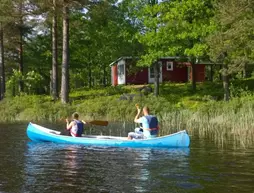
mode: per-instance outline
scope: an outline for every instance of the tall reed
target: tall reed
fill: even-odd
[[[160,121],[163,127],[160,135],[165,135],[179,130],[186,129],[190,135],[197,135],[201,137],[207,137],[216,141],[217,143],[222,145],[228,143],[229,139],[234,146],[238,147],[239,145],[244,147],[248,147],[254,144],[254,101],[253,99],[234,99],[229,102],[212,102],[208,103],[196,111],[190,110],[180,110],[171,112],[167,112],[163,113],[160,117]]]

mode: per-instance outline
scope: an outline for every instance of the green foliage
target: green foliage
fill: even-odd
[[[1,122],[6,121],[4,122],[17,121],[53,121],[51,122],[59,121],[62,119],[64,119],[71,114],[74,110],[72,106],[64,105],[59,102],[55,103],[52,101],[50,96],[27,95],[20,95],[22,96],[17,96],[12,98],[8,98],[4,99],[1,103],[2,108],[0,112],[1,119],[0,120]]]
[[[72,64],[69,68],[73,68],[77,72],[76,68],[82,69],[82,77],[76,77],[76,80],[80,79],[85,85],[94,86],[103,85],[106,81],[109,82],[111,73],[108,65],[117,58],[123,56],[135,55],[135,54],[139,49],[139,45],[135,39],[134,35],[136,31],[135,27],[125,18],[125,11],[121,3],[117,6],[107,1],[99,1],[98,3],[90,5],[88,11],[85,13],[78,10],[73,12],[71,16],[71,25],[70,47]],[[77,84],[72,82],[75,89]]]
[[[19,82],[24,80],[24,77],[20,71],[14,69],[13,72],[12,76],[9,79],[6,84],[6,93],[7,97],[8,95],[10,96],[14,96],[19,93],[19,86],[18,88]]]
[[[207,35],[214,31],[214,27],[211,23],[211,19],[214,15],[214,11],[211,0],[187,0],[183,1],[168,1],[157,4],[145,4],[139,15],[141,17],[144,24],[144,28],[137,37],[142,44],[144,44],[146,49],[139,62],[140,65],[150,65],[155,62],[158,58],[166,56],[176,56],[198,58],[206,56],[206,52],[208,47],[204,40]]]
[[[207,41],[210,47],[209,52],[210,58],[214,61],[223,63],[228,65],[227,73],[230,74],[237,73],[243,71],[248,65],[253,63],[253,52],[254,44],[252,36],[253,32],[254,17],[253,12],[253,1],[243,0],[227,0],[223,1],[218,1],[216,5],[217,9],[213,21],[215,32],[207,37]]]
[[[34,71],[29,71],[26,75],[24,80],[27,91],[30,94],[37,94],[38,92],[38,88],[42,87],[43,85],[44,80],[42,76],[38,73]]]
[[[166,36],[165,40],[168,45],[168,55],[176,55],[184,57],[191,57],[198,58],[206,56],[207,46],[204,39],[207,35],[213,31],[213,27],[210,22],[213,15],[213,11],[212,1],[208,0],[204,1],[200,0],[188,0],[184,1],[173,1],[165,8],[166,10],[163,20],[166,22],[165,29],[162,29],[161,36]]]
[[[13,70],[13,74],[12,75],[7,82],[7,96],[14,96],[20,94],[19,88],[18,86],[20,81],[22,81],[23,82],[25,86],[24,93],[27,94],[38,94],[42,87],[43,87],[44,79],[40,74],[34,71],[29,71],[26,75],[22,75],[22,73],[21,72],[17,70]]]
[[[70,83],[69,81],[70,88],[74,90],[81,87],[84,87],[86,82],[87,82],[87,72],[86,74],[85,70],[81,69],[76,69],[78,70],[71,70],[70,73]]]
[[[50,34],[46,33],[47,34],[40,34],[32,37],[26,40],[26,44],[24,46],[24,62],[26,66],[27,69],[30,69],[36,71],[47,71],[48,74],[51,68],[51,60],[52,56],[51,51],[51,38]]]

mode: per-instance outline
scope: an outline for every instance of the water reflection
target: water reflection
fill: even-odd
[[[177,149],[152,149],[146,148],[148,149],[141,149],[134,152],[136,154],[135,159],[133,163],[134,166],[139,168],[138,175],[134,176],[135,180],[139,180],[139,183],[135,187],[135,192],[158,192],[158,188],[161,192],[164,187],[167,193],[170,189],[170,182],[172,186],[177,186],[177,183],[169,181],[167,175],[174,175],[174,172],[179,173],[186,173],[188,176],[189,166],[188,162],[189,152],[189,148]],[[170,167],[170,165],[174,165],[174,167]]]
[[[73,147],[75,146],[69,146],[67,147],[66,148],[66,149],[63,162],[64,166],[65,169],[66,167],[66,171],[69,172],[69,175],[74,175],[78,173],[78,169],[77,171],[78,167],[79,169],[77,157],[78,151],[80,149]]]
[[[25,167],[25,172],[27,179],[23,187],[23,191],[28,192],[69,192],[73,191],[94,192],[156,192],[157,187],[168,189],[168,182],[164,186],[163,181],[163,175],[174,172],[188,174],[188,165],[189,149],[141,149],[119,148],[86,147],[75,145],[62,145],[50,143],[37,143],[29,142],[26,154]],[[169,167],[174,164],[174,168]]]
[[[151,149],[115,148],[89,147],[48,143],[36,143],[30,142],[26,135],[25,131],[27,124],[18,124],[14,125],[9,124],[0,126],[0,192],[9,193],[24,192],[29,193],[66,192],[108,192],[112,193],[123,192],[163,192],[167,193],[196,192],[214,193],[235,192],[248,193],[253,192],[254,188],[253,182],[254,176],[254,148],[243,149],[238,149],[232,148],[232,143],[227,140],[227,146],[220,148],[210,139],[201,139],[192,137],[190,149]],[[130,130],[122,130],[123,135]],[[104,133],[109,132],[104,129],[100,130]],[[95,130],[94,133],[98,134],[99,130]],[[120,133],[114,133],[115,136]]]

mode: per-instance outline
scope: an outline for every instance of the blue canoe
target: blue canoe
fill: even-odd
[[[27,130],[27,134],[29,138],[33,141],[38,142],[51,142],[58,143],[79,144],[89,146],[100,146],[123,147],[178,147],[189,147],[190,141],[189,136],[185,130],[169,135],[150,139],[129,140],[125,137],[101,136],[89,135],[85,135],[81,137],[75,137],[60,135],[59,131],[52,130],[33,123],[29,123]]]

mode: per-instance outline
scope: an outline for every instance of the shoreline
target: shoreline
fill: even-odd
[[[50,96],[44,95],[25,95],[7,98],[0,102],[0,123],[31,122],[37,122],[58,123],[71,115],[72,113],[77,111],[80,115],[80,119],[87,120],[106,120],[110,122],[123,122],[132,123],[136,112],[135,104],[137,103],[141,106],[146,105],[150,107],[152,113],[158,117],[161,127],[161,131],[160,135],[165,135],[180,130],[186,129],[190,135],[197,135],[201,137],[212,137],[221,141],[231,139],[242,146],[248,146],[254,143],[254,98],[252,94],[240,97],[233,98],[228,102],[214,100],[206,96],[202,101],[200,96],[179,96],[176,94],[163,95],[156,98],[151,94],[144,97],[136,97],[132,100],[119,100],[121,94],[118,87],[115,93],[109,93],[107,89],[81,90],[72,92],[70,95],[72,100],[70,104],[63,104],[59,101],[56,102],[52,101]],[[107,88],[111,90],[116,88]]]

